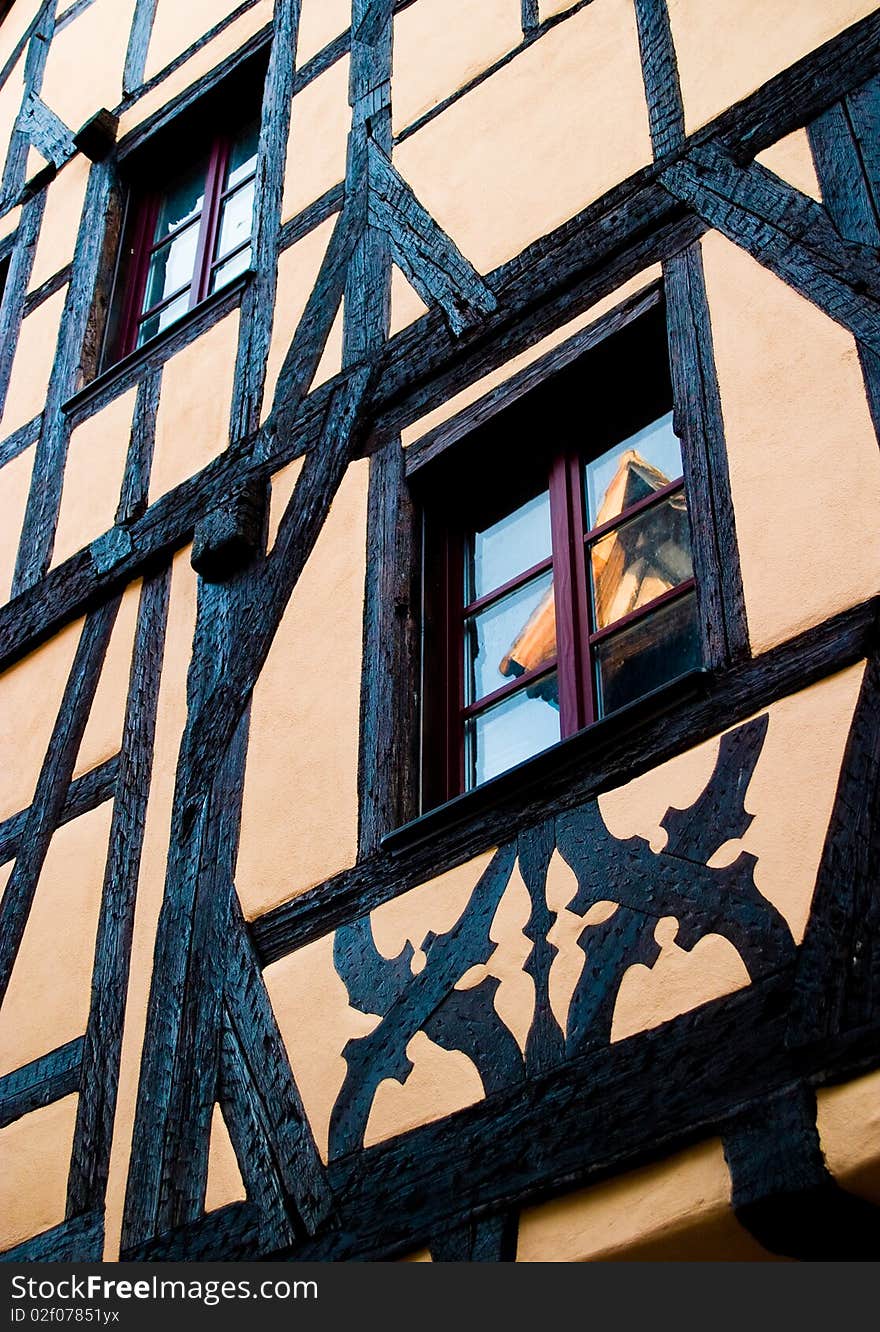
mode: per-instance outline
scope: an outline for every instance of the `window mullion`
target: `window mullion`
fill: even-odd
[[[571,735],[595,719],[591,688],[585,686],[591,677],[588,660],[586,587],[583,542],[584,523],[578,459],[564,453],[555,459],[550,473],[550,499],[553,557],[561,736]]]
[[[205,192],[190,299],[191,308],[205,299],[209,293],[213,257],[217,236],[224,179],[229,156],[229,142],[225,138],[214,141],[206,178]]]

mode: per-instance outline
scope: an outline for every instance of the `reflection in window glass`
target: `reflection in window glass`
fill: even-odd
[[[231,189],[254,174],[256,167],[260,122],[256,120],[242,131],[231,146],[229,161],[227,169],[226,188]]]
[[[203,156],[196,165],[190,166],[173,181],[164,192],[159,206],[152,244],[157,244],[185,223],[196,219],[201,213],[204,201],[204,192],[207,169],[207,157]]]
[[[216,254],[217,258],[223,258],[249,239],[251,234],[254,194],[254,182],[252,178],[248,183],[226,199],[222,207]]]
[[[680,443],[672,428],[672,411],[665,415],[587,464],[585,468],[588,528],[592,529],[610,520],[646,496],[682,476]]]
[[[195,262],[199,232],[199,222],[194,222],[150,257],[144,304],[144,311],[149,310],[168,297],[190,286]]]
[[[691,591],[595,645],[596,678],[601,717],[611,713],[700,665],[701,653],[695,598]]]
[[[659,501],[595,542],[590,551],[591,581],[595,627],[603,628],[624,617],[692,577],[693,573],[686,501],[683,492],[679,491]]]
[[[557,676],[553,673],[541,680],[514,693],[468,722],[466,728],[466,785],[468,789],[480,784],[549,747],[560,739],[560,725]]]
[[[139,326],[137,344],[139,346],[168,327],[185,314],[189,306],[189,294],[188,289],[182,296],[166,305],[159,311],[143,320]]]
[[[551,554],[551,538],[549,492],[545,490],[490,526],[475,532],[471,543],[466,595],[468,601],[474,600],[502,586],[519,574],[539,563]]]
[[[552,575],[548,572],[499,600],[483,611],[468,618],[465,635],[467,703],[473,703],[525,673],[553,663],[556,651],[555,610],[553,596]]]
[[[251,262],[251,248],[248,246],[236,253],[232,258],[215,269],[212,279],[211,292],[218,290],[248,269]]]

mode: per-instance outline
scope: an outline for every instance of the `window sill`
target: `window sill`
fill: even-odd
[[[622,769],[634,750],[633,740],[647,723],[658,720],[692,699],[707,695],[712,677],[707,668],[698,668],[683,675],[468,792],[430,810],[384,835],[381,840],[381,848],[394,856],[403,854],[462,825],[475,821],[488,810],[501,806],[526,805],[545,793],[550,801],[567,782],[576,777],[581,786],[593,763],[605,770],[617,753]],[[621,781],[628,780],[624,772]]]
[[[114,362],[68,399],[61,407],[66,415],[78,414],[95,398],[103,395],[106,390],[118,381],[136,379],[141,368],[149,364],[162,362],[240,304],[242,294],[254,276],[254,269],[247,269],[226,286],[209,296],[171,325],[125,356]]]

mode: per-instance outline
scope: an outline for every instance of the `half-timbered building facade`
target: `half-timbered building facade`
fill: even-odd
[[[866,1259],[880,1253],[880,449],[880,11],[867,0],[4,0],[0,23],[0,1246],[10,1260],[223,1259],[497,1261]]]

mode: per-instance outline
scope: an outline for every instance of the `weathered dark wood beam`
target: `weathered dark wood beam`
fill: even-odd
[[[666,189],[837,322],[845,327],[876,353],[880,353],[880,272],[875,251],[843,241],[821,206],[755,162],[746,167],[737,166],[730,154],[718,145],[703,145],[691,148],[683,158],[663,171],[660,179]]]
[[[170,586],[170,571],[162,571],[143,582],[129,677],[128,700],[125,717],[96,938],[89,1018],[82,1048],[82,1080],[68,1182],[67,1217],[103,1208],[109,1167],[118,1084],[138,882],[151,780],[154,736]]]
[[[0,1129],[34,1110],[80,1090],[83,1037],[77,1037],[67,1043],[0,1078]]]
[[[867,1261],[880,1259],[880,1207],[846,1192],[834,1181],[825,1164],[816,1124],[816,1099],[812,1088],[797,1083],[749,1107],[731,1120],[724,1130],[723,1143],[732,1183],[732,1205],[741,1224],[770,1252],[804,1261]]]

